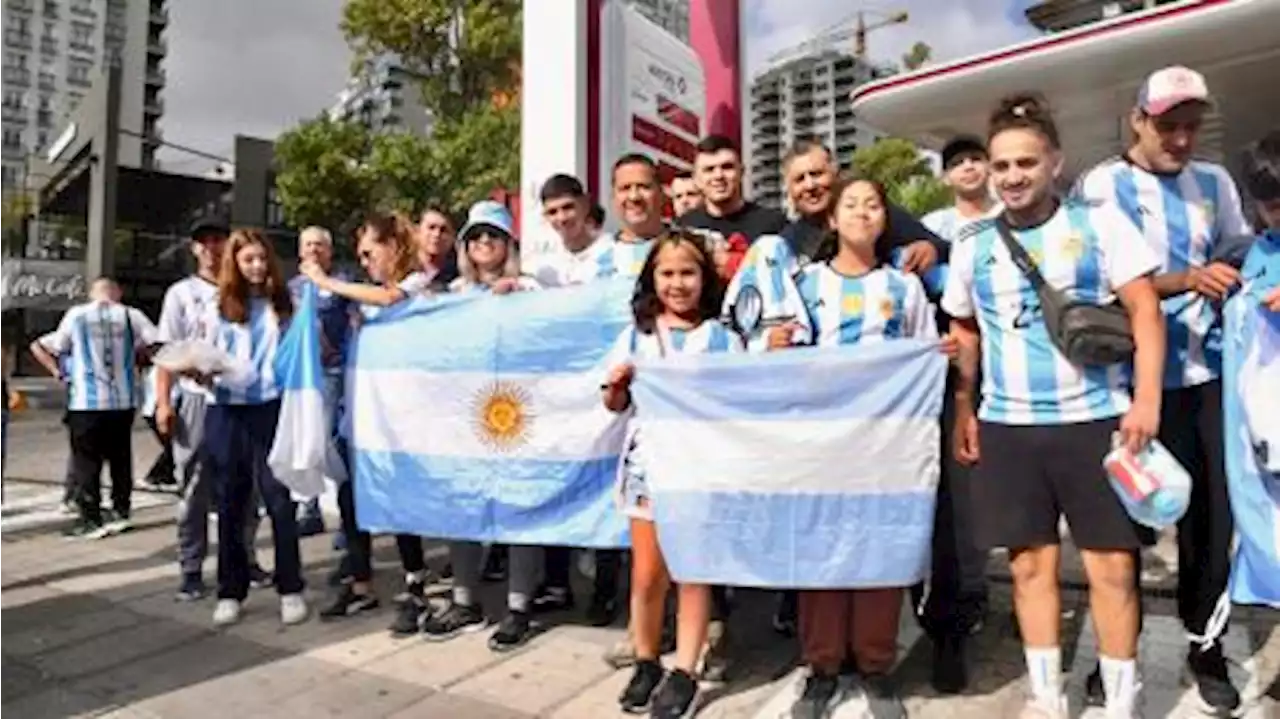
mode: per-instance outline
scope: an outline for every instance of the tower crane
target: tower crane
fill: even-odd
[[[782,64],[790,60],[833,48],[837,45],[852,39],[854,43],[854,55],[862,60],[866,60],[868,33],[885,27],[908,22],[909,16],[907,11],[887,12],[872,10],[860,10],[845,18],[829,29],[806,41],[785,49],[770,57],[768,61],[770,65]]]

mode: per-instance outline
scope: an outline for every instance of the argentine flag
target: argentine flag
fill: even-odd
[[[336,481],[344,480],[346,473],[332,443],[331,407],[327,407],[324,398],[315,285],[307,282],[301,300],[285,334],[278,343],[273,369],[281,390],[281,404],[275,437],[268,459],[268,464],[276,478],[296,495],[307,499],[324,493],[326,476]]]
[[[900,340],[844,348],[800,348],[760,355],[682,355],[638,363],[632,389],[659,539],[667,565],[677,581],[761,587],[858,588],[910,586],[924,577],[929,563],[941,445],[940,426],[946,363],[935,342]]]
[[[604,356],[630,320],[631,279],[499,296],[479,292],[413,300],[386,310],[360,329],[348,371],[356,500],[359,525],[373,532],[401,532],[430,537],[520,544],[613,547],[624,546],[625,524],[612,499],[626,419],[604,409],[600,392]]]
[[[1280,314],[1268,311],[1259,301],[1268,291],[1280,285],[1280,238],[1267,235],[1257,240],[1242,270],[1243,288],[1224,307],[1224,439],[1229,493],[1239,540],[1231,576],[1231,599],[1236,603],[1269,605],[1280,609]]]

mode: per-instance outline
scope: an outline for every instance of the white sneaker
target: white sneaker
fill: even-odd
[[[281,595],[280,600],[281,622],[286,625],[294,625],[302,623],[308,618],[309,610],[304,598],[301,593]]]
[[[241,616],[241,603],[233,599],[219,599],[216,605],[213,617],[213,621],[216,626],[227,626],[238,622]]]
[[[1056,702],[1043,700],[1033,697],[1028,699],[1019,715],[1019,719],[1067,719],[1069,715],[1066,696],[1060,696]]]

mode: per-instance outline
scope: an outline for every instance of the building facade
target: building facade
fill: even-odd
[[[689,44],[689,0],[629,0],[629,4],[642,15],[667,31],[684,43]]]
[[[824,142],[834,153],[838,163],[845,166],[858,148],[875,142],[883,135],[855,117],[848,99],[854,87],[878,77],[876,68],[848,54],[828,51],[795,59],[764,72],[753,81],[750,93],[751,198],[763,204],[781,207],[784,203],[782,160],[789,146],[798,139],[812,137]]]
[[[165,80],[163,62],[168,50],[164,32],[169,20],[166,0],[5,0],[3,31],[3,187],[6,192],[27,185],[25,174],[29,155],[46,151],[58,138],[56,133],[110,63],[121,67],[123,80],[120,108],[119,162],[124,166],[152,168],[160,135],[159,123],[164,111],[163,91]]]
[[[354,121],[362,124],[374,132],[408,132],[425,136],[431,134],[435,120],[423,103],[418,83],[419,77],[402,66],[394,57],[384,56],[368,62],[360,73],[350,79],[329,112],[329,116],[336,121]]]
[[[1025,12],[1028,21],[1037,28],[1047,32],[1060,32],[1128,13],[1149,8],[1175,0],[1045,0],[1028,8]]]

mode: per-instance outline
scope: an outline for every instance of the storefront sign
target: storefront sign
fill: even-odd
[[[3,263],[3,283],[2,290],[4,310],[23,308],[52,309],[63,309],[83,300],[87,294],[87,285],[84,263],[72,261],[5,259]]]

